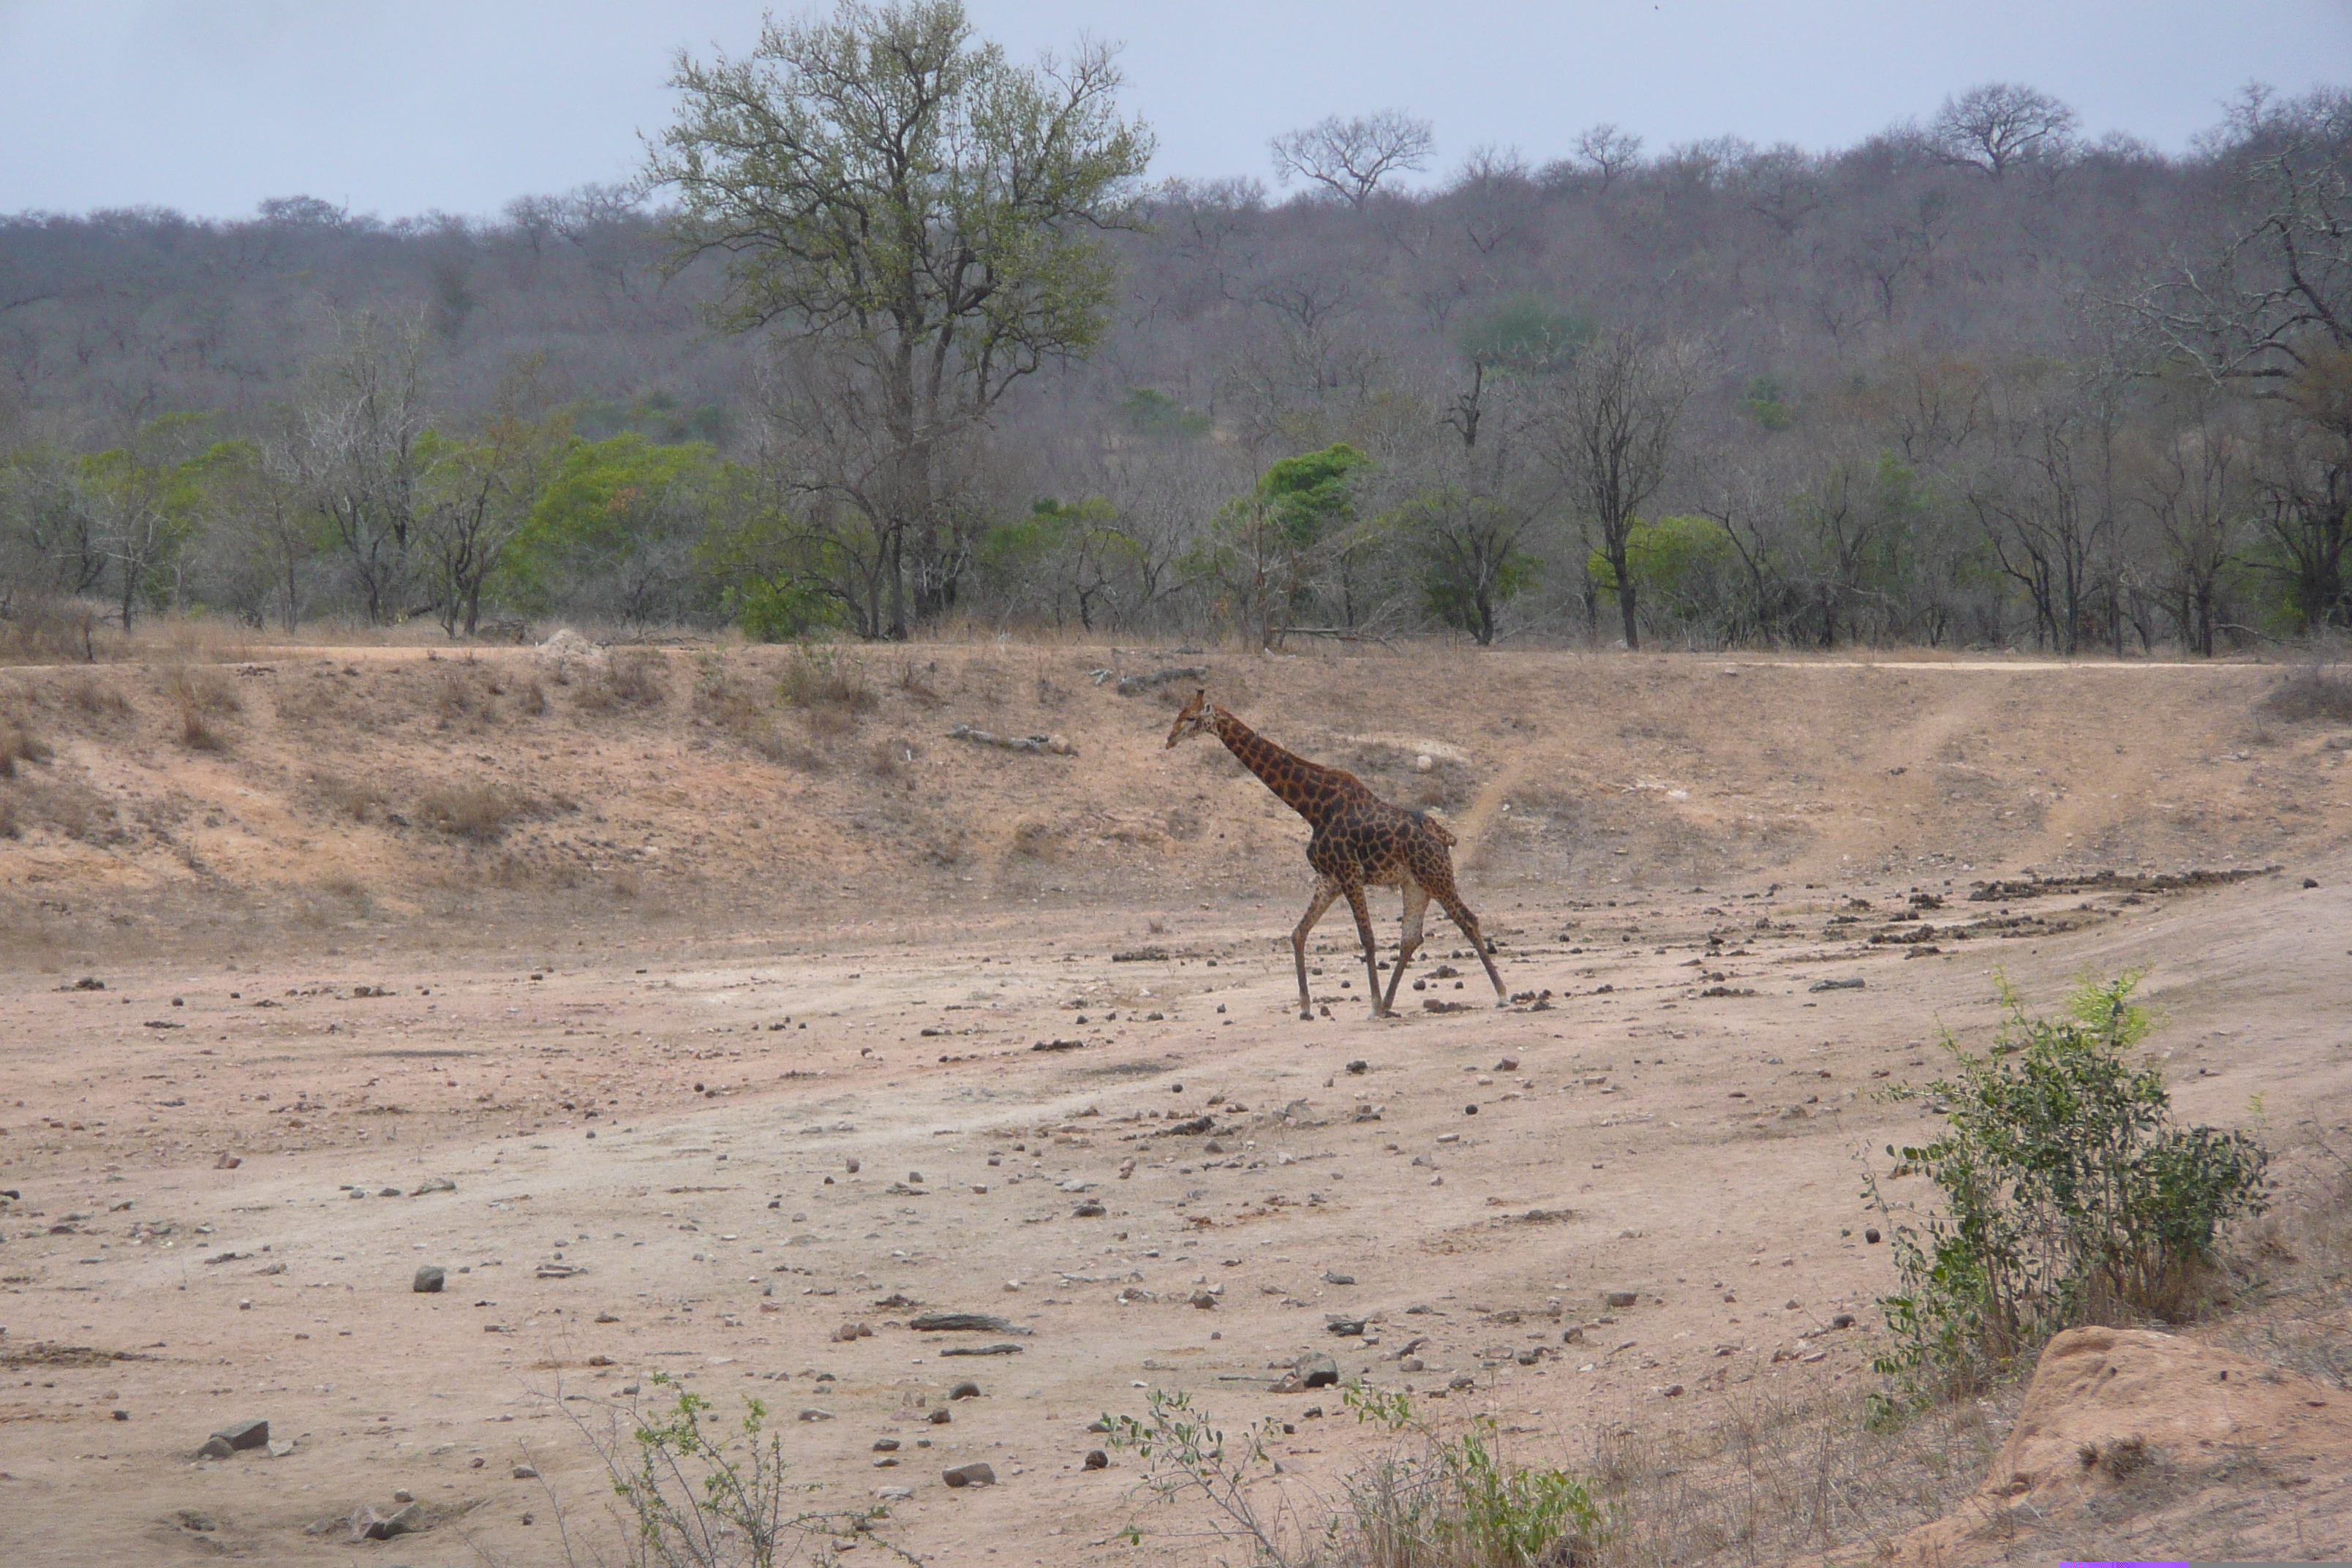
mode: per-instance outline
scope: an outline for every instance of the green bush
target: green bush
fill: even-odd
[[[1881,1300],[1895,1343],[1875,1365],[1914,1394],[1980,1384],[2067,1327],[2142,1313],[2171,1318],[2190,1310],[2212,1268],[2218,1234],[2236,1215],[2260,1213],[2267,1151],[2248,1132],[2176,1124],[2160,1068],[2124,1059],[2149,1026],[2146,1012],[2130,1002],[2138,973],[2102,984],[2085,980],[2068,999],[2061,1018],[2033,1017],[2004,980],[2000,993],[2009,1013],[1987,1054],[1973,1055],[1945,1036],[1956,1071],[1930,1084],[1890,1090],[1889,1100],[1937,1101],[1950,1117],[1943,1134],[1921,1147],[1886,1148],[1897,1176],[1917,1173],[1933,1184],[1941,1201],[1921,1227],[1900,1222],[1874,1172],[1865,1176],[1865,1195],[1888,1218],[1902,1289]]]
[[[656,1373],[651,1380],[662,1392],[677,1391],[675,1406],[625,1424],[625,1430],[607,1436],[574,1418],[598,1451],[632,1535],[625,1561],[634,1568],[773,1568],[796,1559],[809,1544],[839,1549],[847,1543],[867,1542],[905,1562],[916,1561],[874,1531],[886,1514],[878,1507],[816,1511],[794,1507],[794,1498],[810,1489],[790,1481],[779,1436],[767,1428],[762,1403],[751,1399],[735,1436],[705,1426],[711,1403]]]

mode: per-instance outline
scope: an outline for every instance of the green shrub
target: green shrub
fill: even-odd
[[[909,1563],[916,1561],[873,1531],[886,1513],[878,1508],[811,1511],[794,1507],[794,1498],[808,1489],[789,1479],[780,1436],[766,1427],[766,1411],[760,1400],[749,1400],[736,1436],[706,1427],[711,1403],[657,1373],[649,1379],[662,1392],[677,1389],[676,1405],[606,1436],[575,1415],[574,1423],[598,1451],[633,1535],[626,1560],[635,1568],[771,1568],[793,1561],[809,1545],[842,1547],[862,1541]]]
[[[1898,1162],[1891,1175],[1923,1173],[1939,1193],[1938,1209],[1919,1226],[1899,1222],[1874,1173],[1865,1175],[1865,1195],[1888,1219],[1902,1289],[1881,1300],[1895,1344],[1875,1364],[1914,1394],[1980,1384],[2067,1327],[2137,1313],[2176,1318],[2191,1309],[2211,1269],[2219,1231],[2236,1215],[2260,1213],[2267,1152],[2250,1133],[2175,1124],[2160,1068],[2124,1059],[2149,1026],[2145,1011],[2129,1002],[2138,973],[2102,984],[2084,981],[2058,1018],[2033,1017],[2004,980],[2000,993],[2009,1013],[1987,1054],[1973,1055],[1945,1036],[1956,1072],[1929,1085],[1890,1090],[1889,1100],[1937,1101],[1950,1118],[1943,1133],[1923,1146],[1885,1149]]]

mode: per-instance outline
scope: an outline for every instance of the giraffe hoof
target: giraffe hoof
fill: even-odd
[[[1314,1015],[1311,1009],[1303,1007],[1297,1017],[1302,1021],[1313,1021]]]

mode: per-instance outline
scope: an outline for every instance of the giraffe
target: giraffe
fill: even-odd
[[[1353,773],[1306,761],[1255,733],[1225,708],[1209,703],[1202,688],[1177,716],[1165,745],[1171,749],[1191,733],[1213,733],[1282,801],[1299,814],[1313,829],[1307,858],[1318,879],[1313,898],[1292,936],[1303,1020],[1313,1016],[1305,961],[1306,942],[1331,903],[1345,896],[1354,915],[1363,948],[1374,1019],[1390,1014],[1399,983],[1423,936],[1423,916],[1433,897],[1468,938],[1504,1005],[1508,996],[1486,946],[1477,921],[1456,891],[1449,850],[1455,837],[1437,821],[1381,800]],[[1399,887],[1402,892],[1402,928],[1399,956],[1384,995],[1378,974],[1377,946],[1364,894],[1369,887]]]

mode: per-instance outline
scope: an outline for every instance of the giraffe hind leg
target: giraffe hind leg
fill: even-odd
[[[1403,895],[1401,941],[1398,958],[1382,1002],[1382,1011],[1393,1011],[1393,1002],[1404,971],[1422,942],[1424,912],[1430,900],[1429,892],[1416,881],[1408,881]]]
[[[1300,1000],[1300,1018],[1311,1019],[1313,1016],[1304,956],[1306,943],[1313,930],[1340,892],[1338,884],[1327,877],[1319,879],[1314,895],[1301,921],[1294,931],[1293,942]]]
[[[1449,916],[1466,936],[1495,987],[1499,1003],[1507,1002],[1508,994],[1488,952],[1476,919],[1451,887],[1438,892],[1437,896]]]

